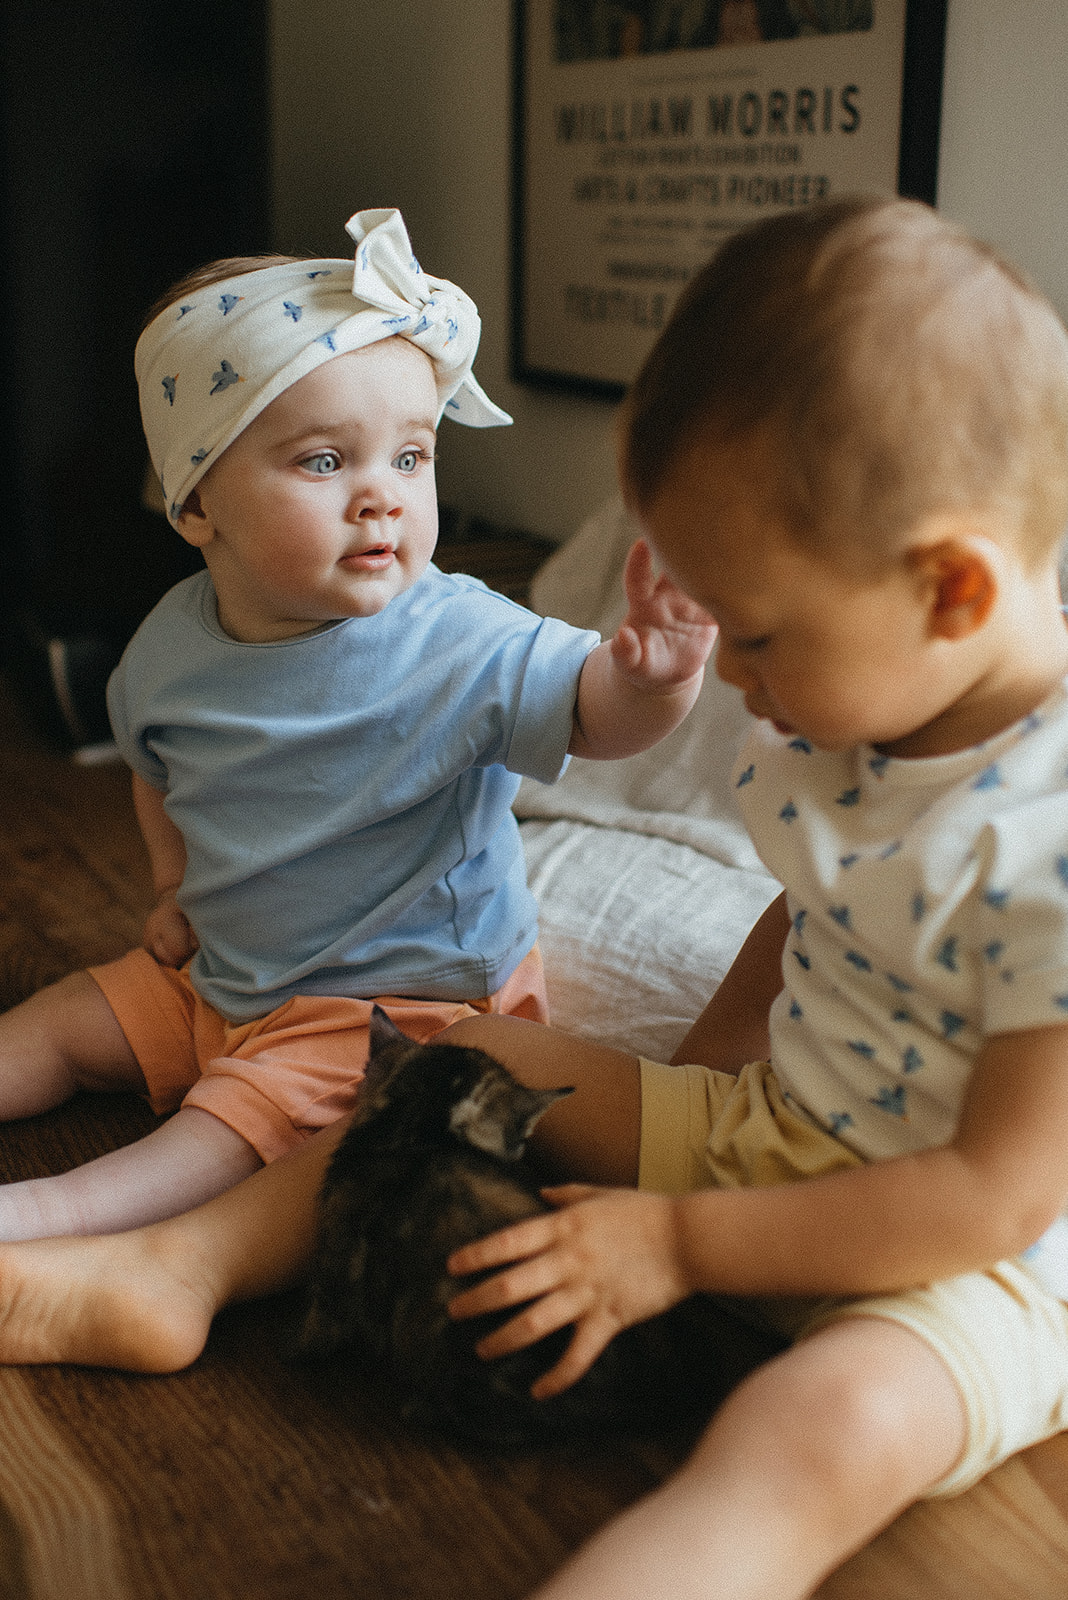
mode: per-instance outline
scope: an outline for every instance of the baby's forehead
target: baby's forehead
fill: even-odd
[[[352,420],[372,422],[382,417],[384,401],[395,416],[431,432],[436,433],[437,387],[433,363],[426,353],[402,338],[394,337],[337,356],[303,376],[279,394],[250,422],[248,430],[274,434],[318,425],[327,428]]]

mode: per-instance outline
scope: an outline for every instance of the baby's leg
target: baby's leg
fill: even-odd
[[[0,1016],[0,1122],[37,1114],[67,1100],[77,1089],[143,1089],[144,1078],[125,1035],[101,989],[87,973],[77,972],[42,990]]]
[[[537,1593],[536,1600],[659,1600],[667,1591],[676,1600],[803,1600],[829,1574],[953,1467],[964,1444],[964,1413],[959,1391],[943,1362],[917,1335],[889,1320],[859,1316],[829,1326],[757,1370],[727,1399],[686,1465],[662,1487],[607,1526]]]
[[[343,1122],[329,1128],[209,1202],[182,1215],[124,1233],[0,1244],[0,1363],[68,1362],[154,1372],[178,1371],[199,1356],[215,1313],[225,1304],[278,1291],[298,1282],[309,1261],[316,1237],[318,1195],[326,1167],[345,1126]]]
[[[61,1174],[0,1185],[0,1239],[11,1241],[68,1234],[112,1232],[185,1210],[239,1181],[259,1166],[260,1159],[243,1138],[210,1114],[192,1108],[183,1110],[142,1139]],[[41,991],[0,1017],[0,1120],[32,1115],[62,1102],[79,1089],[105,1090],[144,1089],[145,1079],[126,1036],[100,986],[86,973],[80,971]]]

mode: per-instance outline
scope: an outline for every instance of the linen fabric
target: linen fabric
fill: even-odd
[[[552,1023],[566,1031],[630,1052],[670,1060],[732,962],[746,934],[780,889],[768,875],[726,865],[676,840],[559,818],[552,820],[526,819],[520,825],[529,885],[539,907],[539,940],[552,1002]],[[558,784],[545,790],[549,798],[570,784],[575,762]],[[602,768],[615,763],[581,763]],[[534,785],[522,780],[521,793]]]

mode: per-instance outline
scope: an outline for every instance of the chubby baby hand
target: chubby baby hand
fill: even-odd
[[[477,1352],[486,1360],[520,1349],[571,1323],[575,1334],[560,1361],[532,1387],[536,1399],[558,1393],[580,1378],[616,1334],[624,1328],[666,1310],[690,1293],[678,1258],[674,1203],[670,1197],[637,1191],[571,1184],[542,1190],[555,1211],[511,1226],[452,1254],[448,1271],[459,1276],[499,1267],[505,1269],[454,1296],[449,1305],[450,1315],[462,1319],[521,1305],[524,1309],[478,1343]]]
[[[623,578],[630,609],[611,642],[613,661],[620,672],[633,684],[668,690],[678,687],[701,673],[714,645],[717,629],[712,619],[665,576],[656,576],[652,554],[647,543],[639,538],[629,552]]]
[[[199,947],[197,938],[188,920],[176,902],[174,889],[169,889],[162,893],[146,919],[143,930],[142,945],[160,965],[177,968],[183,966]]]

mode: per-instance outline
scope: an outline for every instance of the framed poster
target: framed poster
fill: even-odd
[[[934,200],[946,0],[516,0],[513,376],[522,381],[616,398],[639,367],[686,281],[730,232],[766,214],[803,206],[830,194],[876,190]]]

